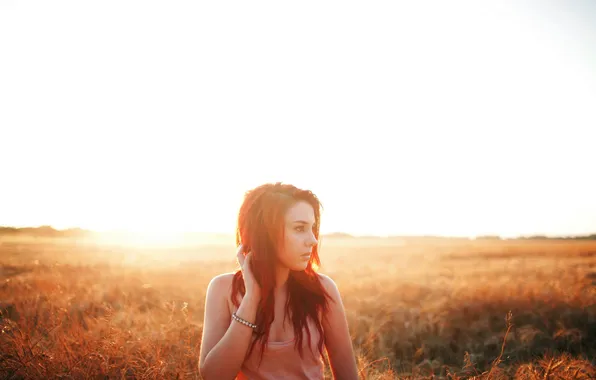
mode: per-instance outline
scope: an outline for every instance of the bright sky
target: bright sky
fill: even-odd
[[[560,2],[433,2],[395,1],[353,2],[105,1],[1,1],[0,11],[0,225],[23,226],[53,225],[57,228],[124,229],[148,232],[200,231],[233,232],[243,191],[266,181],[281,181],[312,189],[324,202],[322,232],[342,231],[357,234],[433,234],[466,236],[482,234],[579,234],[596,232],[596,190],[594,134],[596,125],[596,7],[592,1]]]

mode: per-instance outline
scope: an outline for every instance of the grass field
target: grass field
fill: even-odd
[[[587,379],[596,377],[596,242],[585,241],[413,240],[363,238],[359,239],[323,239],[321,243],[322,272],[332,277],[338,285],[343,297],[361,376],[368,379],[417,378],[477,378]],[[217,274],[235,270],[233,240],[175,247],[139,247],[98,244],[91,241],[0,238],[0,379],[83,378],[176,378],[199,379],[198,361],[206,284]]]

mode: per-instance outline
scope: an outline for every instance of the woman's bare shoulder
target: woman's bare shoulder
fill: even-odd
[[[319,279],[324,286],[327,287],[331,286],[331,287],[335,285],[335,283],[332,278],[328,275],[321,273],[317,273]]]
[[[208,290],[220,294],[225,294],[225,292],[229,292],[231,288],[234,275],[234,272],[225,273],[214,276],[210,281],[208,285]]]
[[[235,274],[234,272],[230,272],[217,275],[210,280],[207,290],[207,293],[214,297],[218,299],[224,299],[227,304],[229,313],[231,313],[235,310],[233,304],[231,296],[231,292],[233,279]]]
[[[320,273],[317,273],[322,284],[324,289],[329,293],[332,298],[337,298],[339,295],[339,289],[335,281],[328,275]]]

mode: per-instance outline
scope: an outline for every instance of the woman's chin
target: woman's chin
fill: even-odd
[[[307,262],[298,264],[293,266],[294,267],[290,268],[293,271],[303,271],[307,268],[308,264],[308,260]]]

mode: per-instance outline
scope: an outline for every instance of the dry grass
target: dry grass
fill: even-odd
[[[587,379],[596,377],[596,278],[596,243],[585,241],[411,241],[406,244],[396,239],[347,239],[322,241],[323,273],[329,274],[338,284],[343,295],[361,376],[368,379],[468,378]],[[79,241],[9,241],[0,241],[0,378],[13,379],[72,378],[200,378],[197,368],[206,285],[214,275],[234,270],[234,250],[232,241],[206,246],[145,249],[109,246]]]

